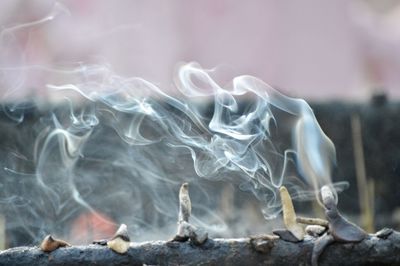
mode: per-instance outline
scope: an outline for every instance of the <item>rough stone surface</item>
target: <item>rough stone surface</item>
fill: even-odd
[[[122,255],[116,253],[106,247],[97,245],[77,246],[61,248],[50,253],[44,253],[37,247],[21,247],[13,248],[0,252],[0,265],[141,265],[145,264],[150,265],[311,265],[311,255],[315,239],[310,237],[299,243],[293,243],[280,240],[270,240],[275,242],[269,250],[265,249],[266,253],[257,251],[251,243],[250,238],[232,239],[208,239],[201,247],[189,242],[182,243],[178,242],[157,241],[138,243],[133,243],[127,253]],[[335,243],[327,247],[319,259],[319,265],[400,265],[400,232],[394,232],[385,239],[370,235],[360,243],[352,244]]]

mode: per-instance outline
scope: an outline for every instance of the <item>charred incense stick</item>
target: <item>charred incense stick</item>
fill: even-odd
[[[188,183],[183,183],[180,189],[179,196],[179,207],[178,228],[177,233],[171,241],[177,241],[182,242],[186,241],[190,239],[194,244],[199,245],[203,244],[208,238],[208,233],[204,230],[193,225],[189,223],[189,219],[191,214],[192,207],[188,189],[189,187]]]
[[[191,205],[191,201],[189,195],[188,187],[189,187],[188,183],[183,183],[180,189],[179,196],[179,222],[183,221],[188,222],[191,215],[192,206]]]
[[[302,217],[297,217],[296,220],[299,223],[309,225],[319,225],[324,227],[328,227],[329,225],[328,221],[323,219],[318,218]]]
[[[280,193],[282,204],[283,214],[283,218],[286,229],[292,233],[298,240],[303,240],[304,238],[304,230],[302,226],[297,223],[295,210],[294,209],[293,203],[289,193],[286,187],[282,186],[280,189]]]

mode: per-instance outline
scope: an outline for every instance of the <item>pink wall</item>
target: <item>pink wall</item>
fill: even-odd
[[[238,1],[217,0],[197,1],[137,1],[126,0],[112,1],[75,0],[60,2],[71,15],[62,12],[54,20],[14,32],[17,44],[8,49],[0,45],[0,66],[29,65],[64,66],[79,62],[83,64],[103,62],[109,64],[116,73],[126,76],[141,76],[164,87],[170,87],[174,67],[178,61],[197,61],[206,68],[218,66],[229,70],[234,74],[249,74],[254,75],[292,95],[304,98],[321,100],[332,99],[359,100],[368,99],[373,87],[382,86],[393,97],[399,97],[400,74],[400,16],[395,9],[384,17],[355,1],[340,0],[334,1],[309,0],[305,1]],[[0,3],[0,23],[3,29],[44,18],[52,8],[54,1],[25,1],[5,0]],[[31,72],[22,74],[26,78],[23,85],[15,84],[5,78],[0,79],[2,93],[12,87],[15,95],[37,94],[46,95],[44,85],[47,81],[49,73]],[[21,53],[26,57],[21,60]]]

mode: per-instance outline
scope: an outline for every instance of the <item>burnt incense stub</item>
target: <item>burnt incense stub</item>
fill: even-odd
[[[284,223],[287,230],[288,230],[299,240],[303,240],[304,238],[304,231],[303,227],[299,224],[298,223],[296,219],[296,215],[291,197],[286,187],[282,186],[280,189],[280,193],[281,197],[283,214]]]
[[[329,226],[329,222],[326,220],[318,218],[302,217],[297,217],[296,220],[299,223],[307,225],[317,225],[322,226],[327,228]]]
[[[305,233],[303,227],[298,223],[292,200],[290,195],[286,187],[282,186],[281,185],[280,189],[280,195],[282,204],[283,218],[285,229],[281,229],[273,230],[273,233],[277,235],[282,239],[286,241],[293,242],[298,242],[303,240]]]
[[[338,210],[337,205],[334,199],[333,194],[329,187],[325,186],[321,188],[321,194],[325,209],[325,214],[327,219],[329,223],[329,233],[334,237],[335,241],[342,242],[359,242],[363,240],[367,235],[365,231],[356,225],[352,223],[343,217]]]
[[[178,226],[177,233],[171,241],[185,242],[189,240],[196,245],[202,245],[208,238],[208,233],[203,229],[195,226],[189,223],[189,219],[191,214],[192,209],[191,202],[189,194],[189,187],[188,183],[183,183],[180,189],[179,194],[179,209]]]
[[[325,214],[329,224],[329,230],[319,238],[315,242],[312,255],[312,265],[314,266],[318,265],[318,259],[328,245],[335,242],[348,243],[355,243],[360,242],[367,237],[367,233],[362,229],[356,225],[352,223],[343,217],[338,210],[336,202],[331,188],[327,186],[323,186],[321,189],[321,195],[325,210]]]
[[[91,243],[101,245],[106,245],[112,250],[116,252],[116,253],[123,254],[127,252],[130,246],[130,238],[128,232],[127,227],[125,224],[121,224],[119,228],[111,239],[108,240],[104,239],[100,240],[96,240]]]
[[[180,189],[179,196],[179,221],[182,221],[189,222],[189,219],[191,215],[192,206],[191,205],[191,201],[189,195],[189,184],[187,183],[183,183]]]
[[[40,249],[45,252],[51,252],[61,247],[67,247],[71,246],[69,243],[63,240],[58,239],[54,238],[50,235],[47,235],[42,242],[40,246]]]
[[[107,246],[114,251],[120,254],[122,254],[126,253],[129,248],[130,244],[130,238],[128,234],[127,227],[125,224],[121,224],[119,228],[113,237],[108,241],[107,242]]]

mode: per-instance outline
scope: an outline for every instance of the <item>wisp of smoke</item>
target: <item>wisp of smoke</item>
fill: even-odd
[[[296,200],[314,198],[322,185],[332,185],[331,174],[335,161],[335,147],[321,129],[310,107],[304,100],[287,97],[257,78],[245,75],[233,78],[231,82],[223,86],[213,78],[214,71],[204,69],[196,63],[181,63],[174,74],[174,93],[168,94],[158,86],[139,77],[125,78],[117,75],[106,65],[83,65],[67,70],[25,65],[22,57],[15,67],[9,67],[11,59],[3,58],[0,69],[2,86],[10,88],[3,96],[3,113],[7,115],[2,125],[9,129],[8,137],[14,140],[13,145],[6,143],[3,154],[0,204],[11,229],[24,230],[34,242],[47,233],[57,233],[68,238],[72,222],[81,212],[104,213],[115,221],[128,224],[137,239],[163,238],[173,235],[178,213],[177,192],[182,182],[190,182],[194,213],[193,222],[216,234],[229,231],[229,227],[218,214],[216,206],[221,193],[221,184],[233,184],[258,200],[264,217],[268,219],[276,217],[282,208],[277,191],[284,184]],[[45,81],[49,95],[62,95],[64,100],[55,106],[24,104],[12,97],[13,93],[30,82],[25,75],[30,71],[45,73],[53,78]],[[2,48],[13,46],[7,42],[15,36],[10,33],[25,27],[20,26],[2,33]],[[53,18],[52,14],[32,25],[45,22]]]
[[[331,170],[335,160],[335,150],[332,143],[321,130],[309,105],[303,100],[286,97],[255,77],[241,76],[234,78],[229,85],[222,87],[213,80],[210,73],[195,63],[179,65],[175,75],[175,84],[180,94],[171,97],[155,85],[141,78],[123,78],[116,75],[107,67],[88,67],[73,71],[76,83],[70,84],[48,84],[47,87],[55,93],[69,95],[65,107],[43,115],[35,125],[36,138],[31,159],[32,173],[22,173],[16,159],[4,169],[11,186],[18,179],[18,195],[4,183],[4,201],[20,220],[29,216],[29,221],[24,220],[17,224],[37,227],[44,232],[51,226],[56,231],[64,231],[65,224],[83,209],[111,214],[141,231],[149,225],[148,231],[155,231],[156,224],[164,225],[166,221],[176,219],[176,190],[181,182],[188,181],[194,184],[201,184],[202,180],[229,182],[253,193],[260,202],[265,218],[274,218],[279,212],[281,207],[277,191],[280,186],[285,185],[291,190],[295,198],[306,198],[323,185],[331,184]],[[213,215],[213,209],[197,207],[203,209],[203,215],[198,222],[205,225],[208,217]],[[200,207],[210,192],[203,188],[201,193],[197,192]],[[222,221],[218,221],[212,230],[227,230]],[[18,214],[23,211],[31,211],[30,216]]]

